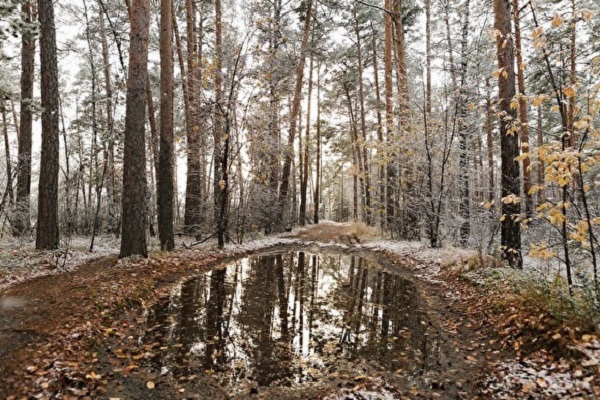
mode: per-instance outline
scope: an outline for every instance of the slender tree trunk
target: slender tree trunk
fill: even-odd
[[[270,202],[276,210],[281,205],[278,204],[277,193],[279,185],[280,167],[280,138],[279,115],[280,110],[279,91],[280,72],[279,71],[279,47],[281,39],[281,11],[282,7],[281,0],[275,0],[273,3],[273,15],[271,23],[271,27],[269,49],[269,114],[269,151],[268,155],[269,159],[268,163],[270,171],[269,180],[269,190],[272,198]],[[266,233],[270,233],[273,227],[273,214],[271,213],[267,218],[265,229]],[[280,226],[280,221],[276,223]],[[278,211],[275,215],[279,215]]]
[[[313,86],[313,55],[311,54],[310,58],[308,76],[308,95],[307,106],[304,151],[300,153],[300,157],[304,157],[303,166],[301,173],[300,202],[300,208],[299,219],[300,226],[305,226],[307,218],[307,195],[308,185],[309,163],[310,144],[311,112],[311,105]]]
[[[470,203],[469,172],[470,168],[469,145],[469,135],[467,123],[467,102],[468,94],[466,93],[468,65],[468,52],[467,54],[468,40],[469,18],[470,1],[468,0],[464,3],[465,11],[462,29],[461,48],[461,84],[457,96],[459,141],[460,152],[459,157],[459,182],[460,198],[459,213],[462,220],[459,233],[460,241],[463,246],[467,244],[470,236]]]
[[[186,19],[187,49],[187,68],[186,83],[187,81],[188,112],[190,120],[187,132],[187,164],[186,191],[184,220],[185,232],[198,237],[202,220],[201,211],[201,207],[203,187],[201,177],[200,140],[199,101],[200,101],[198,88],[201,82],[197,82],[197,71],[201,70],[199,63],[202,60],[196,52],[195,12],[192,0],[185,0]]]
[[[115,194],[115,162],[114,145],[115,141],[114,134],[113,101],[113,92],[111,78],[110,60],[108,42],[105,29],[104,13],[100,10],[99,15],[100,32],[102,48],[102,53],[104,64],[104,73],[106,100],[106,127],[105,136],[103,140],[107,149],[107,154],[104,155],[108,157],[107,176],[107,193],[108,201],[109,221],[111,229],[115,234],[118,230],[117,204]]]
[[[542,106],[540,105],[537,110],[537,149],[539,150],[544,145],[543,138],[543,134],[542,111]],[[538,159],[537,173],[537,185],[544,185],[544,169],[545,169],[543,161]],[[538,200],[539,202],[539,197]]]
[[[382,232],[385,226],[385,183],[385,159],[383,155],[384,151],[383,122],[381,107],[382,103],[381,100],[379,78],[379,73],[377,51],[376,31],[372,25],[373,34],[372,35],[372,60],[374,72],[375,93],[376,99],[377,127],[377,142],[378,146],[377,153],[377,163],[379,167],[378,172],[379,196],[379,205],[380,223]]]
[[[495,195],[494,160],[493,127],[494,114],[492,109],[491,92],[490,78],[486,76],[486,87],[487,91],[486,102],[486,135],[487,153],[488,175],[488,179],[489,195],[488,199],[490,202],[494,200]]]
[[[16,236],[21,236],[30,229],[30,201],[31,179],[32,133],[32,115],[31,104],[33,97],[33,90],[35,55],[36,38],[23,32],[21,47],[21,78],[20,82],[21,90],[20,113],[20,130],[18,148],[17,175],[17,193],[15,215],[13,226],[13,234]],[[33,23],[34,19],[33,1],[29,0],[24,2],[21,9],[23,21],[26,25]]]
[[[91,187],[92,181],[96,181],[96,205],[95,210],[92,210],[93,214],[92,223],[92,234],[89,251],[93,251],[94,244],[97,231],[99,214],[101,203],[103,186],[107,171],[108,163],[108,154],[105,142],[103,145],[103,168],[100,176],[98,176],[99,172],[98,159],[97,155],[98,151],[98,145],[97,140],[98,134],[97,111],[96,88],[96,74],[95,63],[91,41],[90,26],[86,0],[83,0],[86,24],[86,37],[88,44],[90,69],[92,76],[92,105],[92,122],[93,138],[91,151],[95,164],[95,176],[93,180],[90,166],[90,187],[88,192],[91,196]],[[91,197],[90,198],[90,206],[91,204]]]
[[[569,57],[570,65],[570,84],[573,89],[575,89],[577,81],[576,70],[576,26],[577,22],[576,9],[576,0],[571,0],[572,10],[572,17],[570,27],[570,59]],[[568,112],[567,117],[569,134],[571,137],[571,146],[576,147],[577,141],[573,123],[574,123],[576,103],[576,96],[574,91],[573,95],[569,97]],[[578,181],[576,178],[576,185]]]
[[[502,167],[501,186],[503,200],[511,195],[518,198],[520,193],[520,178],[519,163],[515,160],[519,153],[518,136],[509,134],[509,129],[516,117],[516,112],[509,106],[515,94],[514,51],[512,40],[511,17],[510,4],[509,0],[494,0],[495,28],[499,33],[496,40],[497,44],[498,67],[503,71],[499,77],[499,101],[501,116],[500,132]],[[502,208],[501,250],[502,256],[513,267],[522,269],[521,240],[521,227],[517,219],[520,213],[519,203],[514,201],[509,202],[503,201]]]
[[[54,8],[52,0],[38,0],[40,29],[41,93],[42,119],[42,140],[41,163],[43,167],[40,171],[38,202],[38,221],[36,239],[36,250],[43,250],[57,249],[59,245],[58,206],[59,143],[59,109],[58,70]]]
[[[222,31],[222,23],[221,19],[222,15],[221,4],[221,0],[215,0],[215,66],[214,89],[215,94],[214,117],[214,145],[213,162],[214,174],[213,178],[214,202],[214,217],[218,224],[221,205],[223,201],[224,188],[221,182],[222,175],[221,164],[223,155],[222,148],[224,121],[223,84],[222,68],[223,66]],[[219,235],[219,246],[224,247],[224,231],[223,235]]]
[[[367,138],[366,119],[364,91],[363,72],[362,45],[361,34],[356,13],[355,15],[355,27],[357,54],[359,93],[360,117],[361,137],[359,143],[359,149],[362,150],[362,166],[365,189],[365,221],[367,225],[371,225],[371,192],[368,151],[366,144],[367,144]]]
[[[64,118],[64,109],[60,101],[60,114],[62,129],[62,134],[64,146],[65,166],[64,174],[65,176],[65,197],[66,205],[67,223],[66,232],[68,236],[72,235],[73,231],[73,216],[71,198],[70,194],[72,182],[71,183],[70,164],[70,160],[69,147],[67,137],[66,126]]]
[[[300,105],[302,94],[303,78],[311,24],[313,0],[308,0],[306,15],[299,59],[296,71],[296,81],[290,116],[290,123],[288,143],[288,147],[285,151],[285,158],[282,173],[281,183],[279,195],[279,200],[280,206],[278,218],[279,224],[284,224],[283,218],[285,210],[287,206],[290,174],[291,170],[291,166],[293,159],[293,145],[295,138],[297,126],[297,121],[300,109]]]
[[[9,203],[11,207],[11,209],[14,204],[13,182],[12,165],[10,151],[10,144],[8,132],[8,123],[6,103],[4,99],[0,98],[0,109],[2,113],[3,131],[3,135],[5,147],[6,168],[7,184],[6,190]]]
[[[396,167],[394,161],[391,162],[387,160],[395,160],[393,148],[394,144],[394,136],[393,132],[394,128],[393,99],[392,66],[392,44],[393,38],[392,18],[387,12],[384,16],[385,23],[384,27],[385,31],[384,52],[384,69],[385,77],[384,82],[385,88],[386,136],[387,144],[384,152],[384,156],[386,167],[386,197],[385,201],[386,209],[386,216],[388,227],[393,227],[395,218],[396,176]],[[390,11],[392,4],[392,0],[385,0],[385,8]]]
[[[126,102],[123,189],[123,210],[122,235],[120,257],[126,257],[136,254],[147,258],[147,240],[146,236],[147,218],[147,206],[146,202],[147,188],[145,142],[145,123],[146,103],[145,90],[148,80],[148,45],[150,14],[150,7],[149,0],[133,0],[131,11],[130,53],[127,87],[127,98]]]
[[[316,140],[316,177],[314,193],[314,209],[313,222],[318,225],[319,222],[319,209],[321,198],[321,156],[321,120],[320,122],[321,114],[321,64],[318,62],[317,71],[317,105]]]
[[[13,122],[17,138],[17,143],[18,143],[20,135],[19,120],[14,102],[11,98],[10,102],[11,104],[11,109],[13,120]]]
[[[174,143],[173,120],[173,61],[172,38],[173,29],[172,20],[172,0],[161,0],[160,31],[160,58],[161,62],[160,101],[161,112],[160,129],[159,165],[157,187],[158,217],[159,236],[162,250],[174,250],[174,232],[173,228],[174,220]]]
[[[365,202],[365,187],[362,166],[363,166],[359,144],[357,123],[349,90],[347,83],[344,87],[348,106],[350,121],[350,127],[352,147],[353,178],[354,188],[354,207],[355,207],[353,216],[354,220],[358,220],[359,215],[358,212],[359,197],[362,206],[363,214],[364,216]],[[359,189],[358,184],[360,181],[360,197],[359,194]]]
[[[398,154],[399,175],[401,196],[402,207],[398,215],[401,219],[398,231],[404,239],[413,240],[419,236],[416,210],[415,175],[414,161],[412,157],[408,157],[411,128],[408,76],[408,70],[406,60],[406,46],[404,34],[404,26],[402,16],[403,8],[403,4],[402,0],[395,0],[393,9],[396,16],[394,20],[394,32],[396,59],[396,66],[398,78],[398,90],[399,108],[398,113],[400,118],[400,122],[402,139],[400,142],[401,154]]]
[[[521,153],[528,156],[523,159],[522,165],[523,177],[523,186],[525,198],[525,208],[527,217],[534,215],[532,196],[530,192],[531,188],[531,167],[529,141],[529,131],[527,107],[527,99],[525,93],[525,78],[524,74],[525,66],[523,62],[521,40],[520,17],[520,11],[519,0],[513,0],[513,13],[515,29],[515,45],[517,65],[517,76],[518,90],[519,112],[521,144]]]
[[[432,103],[431,98],[432,94],[431,75],[431,61],[432,57],[431,54],[431,0],[425,0],[426,26],[426,98],[425,107],[427,115],[427,120],[430,121],[430,119],[432,108]]]

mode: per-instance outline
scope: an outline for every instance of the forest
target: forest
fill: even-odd
[[[428,398],[595,398],[600,395],[600,230],[600,3],[591,0],[0,0],[0,245],[0,398],[101,398],[120,399],[181,398],[373,399]]]

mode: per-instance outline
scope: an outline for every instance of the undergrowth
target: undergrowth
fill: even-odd
[[[496,297],[496,302],[506,307],[509,303],[522,309],[524,313],[531,315],[548,315],[555,326],[566,327],[585,333],[594,333],[600,331],[600,301],[593,284],[585,281],[586,277],[578,276],[579,285],[573,288],[573,295],[569,293],[568,285],[566,279],[559,274],[551,275],[537,271],[527,271],[511,269],[503,266],[501,261],[493,257],[485,256],[483,264],[477,256],[469,259],[461,269],[460,276],[475,286],[482,286]]]

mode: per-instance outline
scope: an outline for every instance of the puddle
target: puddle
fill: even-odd
[[[415,377],[420,376],[435,364],[433,346],[428,330],[429,326],[415,284],[404,277],[386,272],[374,262],[364,258],[346,255],[290,252],[249,257],[237,261],[176,286],[169,300],[151,309],[148,316],[148,328],[142,339],[144,345],[156,349],[149,366],[156,372],[183,379],[195,376],[209,376],[232,394],[242,387],[296,387],[325,380],[358,379],[361,374],[372,374],[381,371]]]

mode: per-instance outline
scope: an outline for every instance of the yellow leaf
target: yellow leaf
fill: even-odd
[[[563,24],[563,22],[564,22],[562,18],[559,14],[555,14],[555,15],[552,21],[552,27],[557,27]]]
[[[564,89],[563,88],[563,93],[569,98],[574,97],[576,92],[575,89],[572,87],[574,86],[570,86]]]
[[[534,29],[532,33],[532,37],[533,39],[537,39],[539,37],[543,34],[543,28],[541,27],[537,27],[539,28]]]
[[[544,102],[545,98],[545,96],[541,95],[543,96],[536,96],[532,102],[532,104],[534,107],[538,107]]]
[[[519,103],[517,99],[512,99],[510,104],[510,108],[514,110],[518,109],[519,105]]]

